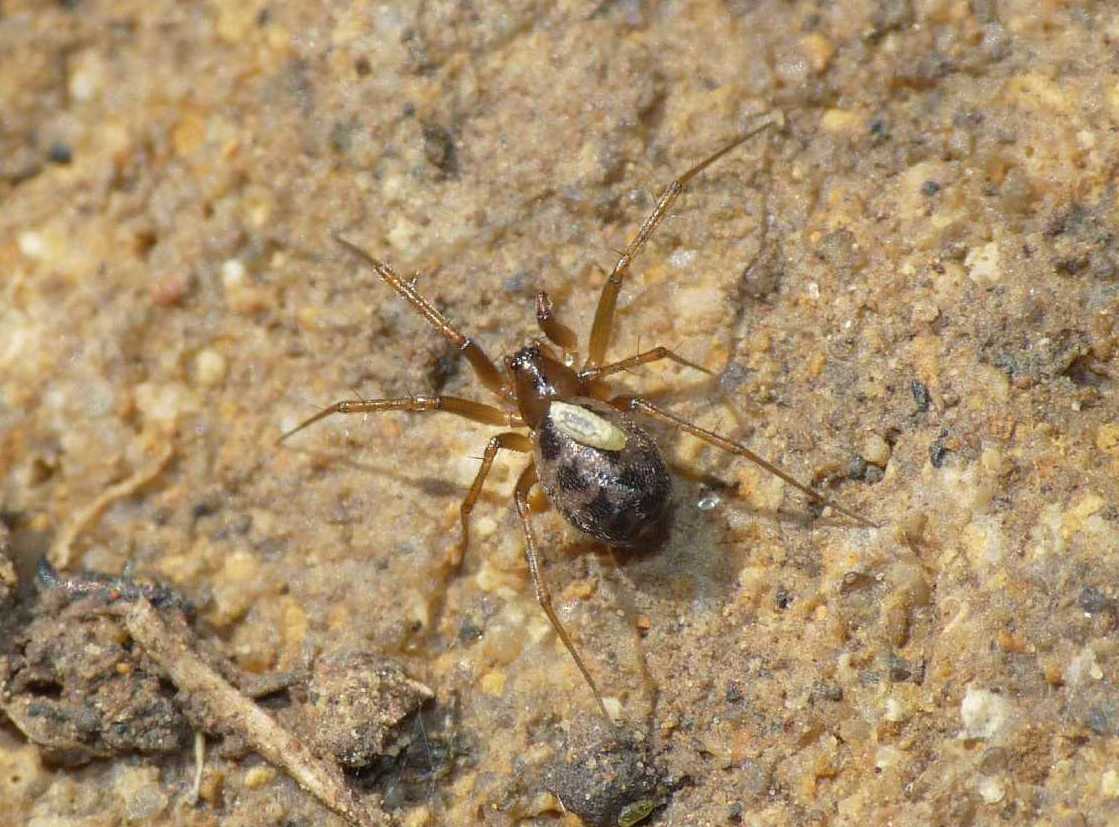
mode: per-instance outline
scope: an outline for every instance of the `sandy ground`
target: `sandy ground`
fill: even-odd
[[[297,668],[343,650],[390,656],[436,693],[405,756],[353,781],[406,825],[578,824],[575,798],[648,777],[623,817],[660,825],[1107,824],[1119,819],[1119,407],[1115,403],[1119,272],[1115,163],[1119,155],[1119,12],[1113,3],[1048,0],[749,0],[678,2],[120,2],[16,0],[0,7],[0,503],[21,576],[107,488],[154,466],[152,478],[79,526],[71,567],[161,579],[198,605],[198,629],[250,674]],[[883,526],[872,531],[817,512],[777,479],[691,439],[654,429],[678,475],[672,536],[656,553],[614,558],[547,513],[537,523],[559,612],[642,757],[613,773],[591,760],[595,703],[534,601],[509,496],[523,458],[499,459],[475,516],[474,542],[460,576],[445,573],[460,504],[491,430],[440,414],[331,418],[277,448],[276,435],[333,399],[441,392],[485,399],[468,366],[387,287],[331,241],[335,230],[393,264],[496,357],[534,337],[533,294],[546,287],[565,321],[584,335],[607,268],[673,175],[774,110],[786,119],[700,176],[637,262],[621,298],[614,357],[663,343],[718,375],[650,365],[618,381],[748,445]],[[10,726],[0,729],[0,810],[29,825],[342,823],[257,756],[211,750],[200,803],[189,804],[192,753],[126,754],[59,769]]]

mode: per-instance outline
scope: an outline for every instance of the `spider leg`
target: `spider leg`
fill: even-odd
[[[552,605],[550,594],[543,580],[531,522],[531,514],[528,499],[529,491],[538,480],[535,463],[530,463],[522,472],[517,482],[515,490],[515,503],[522,526],[525,539],[525,553],[538,602],[544,611],[556,633],[567,649],[592,692],[605,721],[613,722],[607,710],[597,686],[568,634],[556,614]]]
[[[312,424],[334,414],[376,413],[386,411],[404,411],[411,412],[444,411],[483,424],[519,427],[525,425],[518,415],[509,413],[496,407],[457,397],[443,396],[411,396],[398,398],[363,400],[344,400],[333,403],[281,435],[277,440],[277,445]]]
[[[700,365],[684,358],[664,347],[658,347],[619,361],[600,366],[585,368],[579,372],[578,377],[581,382],[589,382],[635,367],[664,359],[668,359],[681,365],[713,376],[711,371]]]
[[[413,285],[403,279],[385,263],[373,257],[360,247],[340,235],[334,234],[336,241],[375,270],[382,279],[413,306],[424,318],[431,325],[466,357],[483,385],[499,396],[506,397],[504,379],[495,364],[475,341],[459,332],[436,307],[418,293]]]
[[[772,120],[765,123],[741,135],[673,180],[660,196],[652,212],[641,225],[637,233],[629,242],[605,282],[596,310],[588,344],[588,354],[584,370],[598,366],[603,361],[611,336],[616,305],[623,279],[633,259],[637,256],[678,197],[690,181],[714,162],[752,137],[772,125]]]
[[[538,291],[536,299],[536,315],[539,326],[549,341],[568,353],[574,352],[578,346],[577,336],[570,328],[558,321],[554,314],[551,299],[545,291]]]
[[[513,432],[505,432],[492,437],[487,444],[482,461],[468,494],[460,506],[461,528],[461,539],[450,555],[449,564],[454,570],[460,566],[469,544],[469,518],[483,487],[484,483],[499,450],[504,449],[527,453],[531,453],[533,449],[532,439],[524,434]]]
[[[690,434],[705,442],[729,453],[744,457],[802,492],[816,502],[829,507],[867,528],[878,528],[877,524],[836,503],[806,485],[801,483],[777,466],[761,457],[741,444],[731,441],[711,431],[699,427],[656,406],[641,397],[618,397],[611,402],[621,410],[637,412]]]

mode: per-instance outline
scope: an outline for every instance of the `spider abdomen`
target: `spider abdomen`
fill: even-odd
[[[567,403],[553,401],[550,412],[534,432],[536,464],[540,483],[552,504],[575,527],[594,538],[614,546],[633,546],[642,542],[661,525],[666,514],[671,494],[671,479],[664,461],[651,436],[624,414],[599,401],[580,398]]]

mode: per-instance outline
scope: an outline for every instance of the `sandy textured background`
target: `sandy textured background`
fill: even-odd
[[[614,355],[664,343],[721,374],[714,384],[673,368],[644,368],[620,384],[658,391],[673,409],[737,438],[884,525],[877,532],[811,516],[802,498],[745,464],[666,433],[665,452],[693,475],[679,481],[674,535],[656,556],[614,564],[550,514],[538,524],[561,614],[625,719],[640,729],[651,711],[638,653],[661,691],[649,742],[671,793],[653,824],[1105,824],[1119,818],[1119,412],[1115,400],[1119,258],[1116,194],[1119,13],[1113,3],[1048,0],[734,0],[730,2],[115,2],[15,2],[0,6],[0,502],[21,566],[41,554],[76,511],[171,447],[168,468],[94,522],[75,544],[85,568],[159,576],[193,598],[206,625],[244,669],[265,673],[347,646],[395,656],[436,691],[445,750],[405,795],[392,773],[373,786],[408,824],[574,824],[542,784],[568,733],[594,716],[593,702],[532,599],[508,497],[520,461],[500,462],[476,514],[475,544],[461,578],[437,577],[488,430],[438,415],[334,419],[276,449],[277,433],[335,398],[441,391],[483,398],[469,372],[403,303],[329,239],[335,229],[393,263],[497,356],[535,335],[531,296],[545,286],[572,327],[585,332],[603,275],[669,178],[775,107],[788,125],[735,152],[699,179],[639,261],[623,295]],[[74,770],[51,770],[12,728],[0,730],[0,809],[29,824],[321,824],[335,818],[254,758],[212,759],[210,798],[187,808],[191,758],[123,757]]]

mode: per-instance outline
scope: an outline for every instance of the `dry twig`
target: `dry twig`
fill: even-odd
[[[378,827],[394,823],[375,802],[360,800],[346,784],[339,768],[314,756],[307,746],[274,721],[267,713],[237,690],[194,653],[187,632],[169,625],[148,600],[141,597],[126,611],[125,622],[130,635],[167,673],[178,689],[199,702],[222,730],[238,734],[269,762],[281,768],[326,806],[361,827]]]

